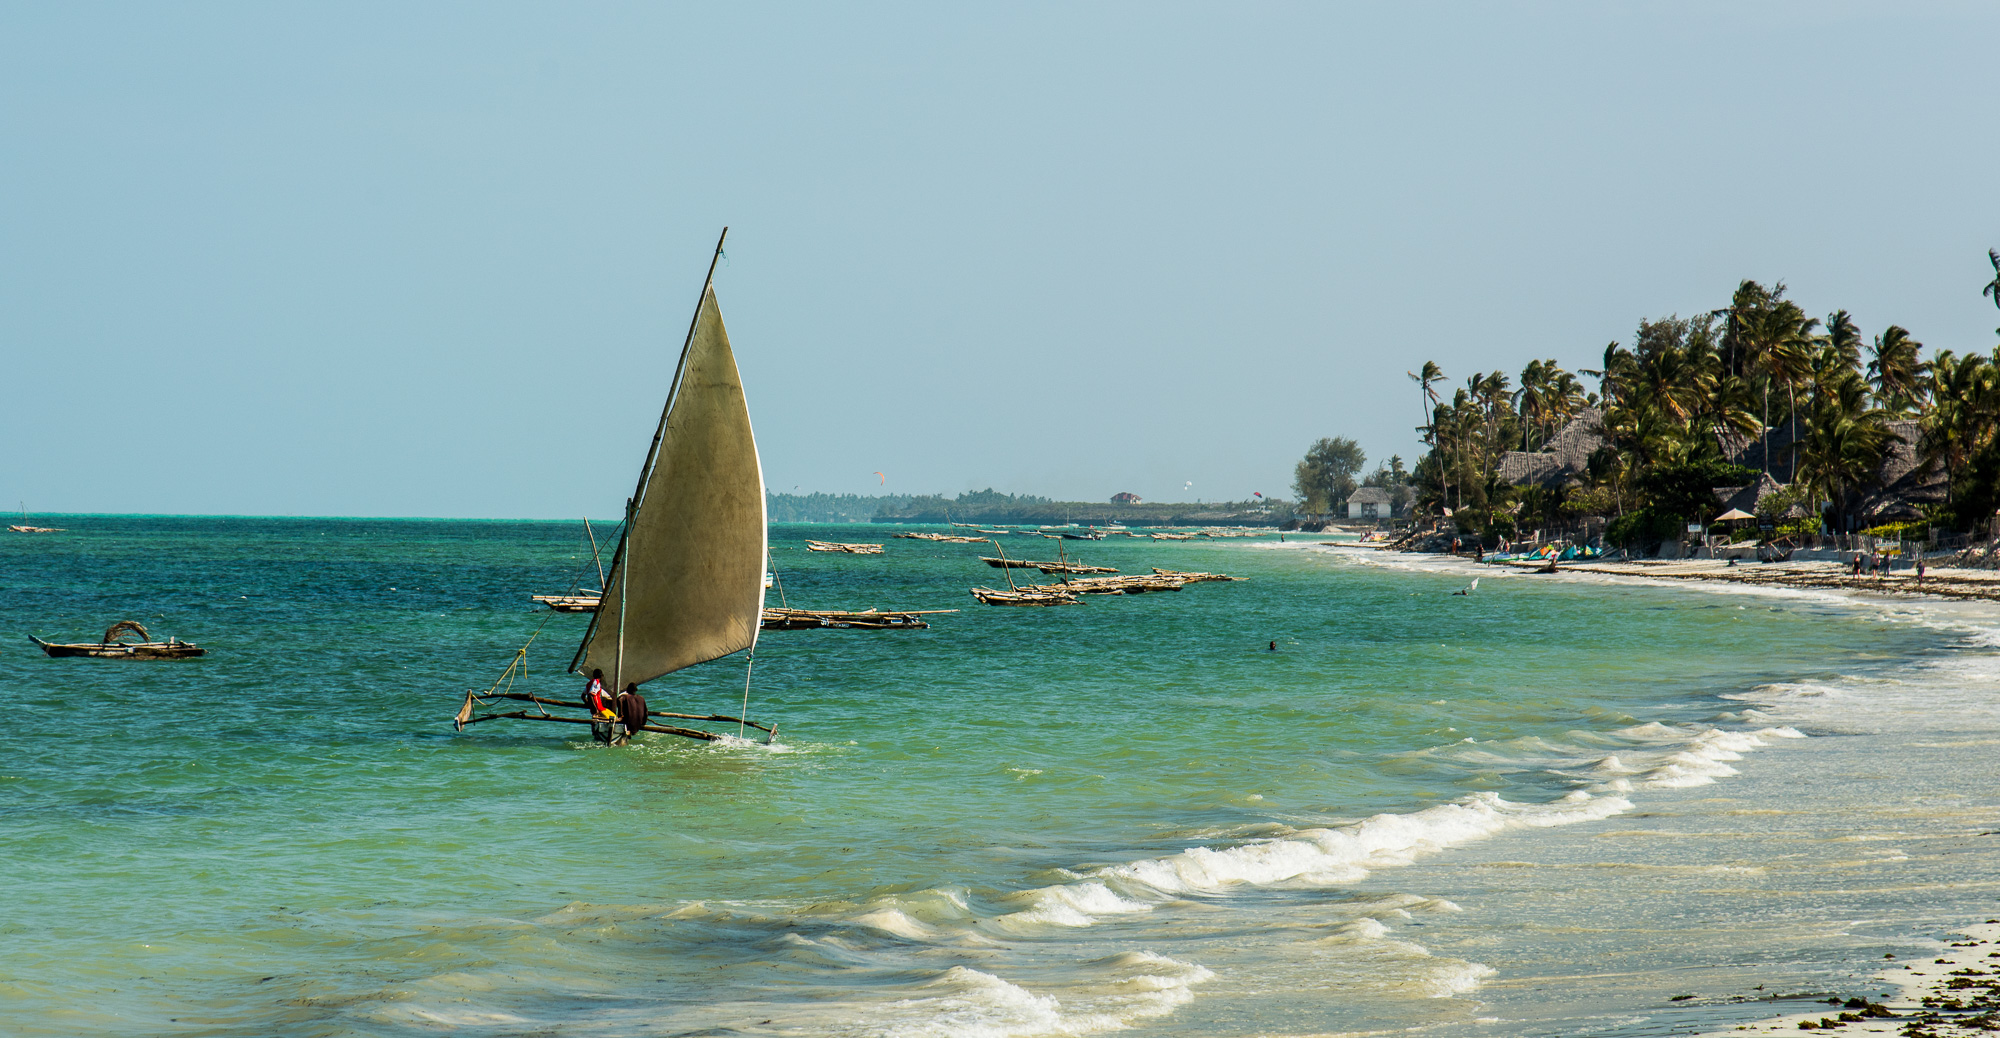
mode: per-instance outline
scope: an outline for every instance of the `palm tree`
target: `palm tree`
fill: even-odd
[[[1918,359],[1922,344],[1911,337],[1908,331],[1899,326],[1891,325],[1875,338],[1872,349],[1873,358],[1867,364],[1867,376],[1881,405],[1899,415],[1920,408],[1922,401],[1922,377],[1928,366]]]
[[[1982,295],[1989,296],[1993,299],[1996,307],[2000,307],[2000,249],[1989,249],[1989,259],[1995,271],[1994,279],[1982,288]],[[1996,333],[2000,333],[2000,329],[1996,329]]]
[[[1929,365],[1929,406],[1920,419],[1922,461],[1940,467],[1948,480],[1947,501],[1952,501],[1958,477],[1971,457],[1993,437],[1996,398],[2000,398],[2000,387],[1996,387],[1996,369],[1982,354],[1969,354],[1961,358],[1948,350],[1939,350]]]
[[[1792,442],[1796,444],[1798,437],[1797,389],[1799,380],[1809,369],[1817,319],[1807,318],[1795,303],[1774,299],[1774,305],[1752,316],[1748,322],[1747,341],[1760,370],[1770,381],[1782,383],[1786,391]],[[1796,477],[1797,464],[1796,448],[1788,449],[1790,463],[1786,483],[1792,482]],[[1768,406],[1766,411],[1765,470],[1770,471]]]

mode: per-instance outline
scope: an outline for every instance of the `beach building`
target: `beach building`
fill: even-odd
[[[1363,486],[1354,491],[1348,498],[1346,508],[1346,516],[1350,519],[1377,519],[1393,517],[1393,498],[1388,490],[1378,487]]]
[[[1540,452],[1509,451],[1504,453],[1499,466],[1499,477],[1514,485],[1561,486],[1570,480],[1582,477],[1587,472],[1590,456],[1607,443],[1602,428],[1603,411],[1595,407],[1582,409],[1552,437]]]
[[[1109,501],[1114,504],[1129,505],[1137,505],[1143,503],[1142,498],[1138,495],[1128,492],[1121,492],[1113,495]]]
[[[1768,475],[1760,473],[1758,480],[1752,484],[1741,486],[1712,488],[1719,501],[1718,514],[1732,510],[1739,510],[1747,514],[1760,515],[1758,505],[1772,495],[1782,492],[1787,488]],[[1807,513],[1795,506],[1792,511],[1798,512],[1800,516],[1787,516],[1794,519]]]

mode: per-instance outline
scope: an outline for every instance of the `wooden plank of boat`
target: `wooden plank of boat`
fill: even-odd
[[[597,595],[537,595],[531,597],[533,601],[548,605],[553,611],[570,613],[593,612],[599,608],[602,598]]]
[[[765,607],[759,627],[764,630],[852,629],[891,629],[900,630],[923,629],[930,625],[920,617],[942,613],[955,613],[959,610],[931,610],[879,611],[873,608],[861,611],[795,609],[780,607]]]
[[[984,604],[994,606],[1008,606],[1041,607],[1068,604],[1076,604],[1080,601],[1072,594],[1059,591],[1022,590],[1002,591],[984,587],[970,588],[972,596]]]
[[[884,554],[883,544],[830,542],[808,539],[806,543],[809,551],[877,555]]]
[[[1249,579],[1240,577],[1207,572],[1176,571],[1155,567],[1151,569],[1154,575],[1179,579],[1186,583],[1191,583],[1215,581],[1239,581]]]
[[[29,636],[48,656],[58,658],[84,657],[114,659],[183,659],[203,656],[207,650],[174,638],[161,642],[152,641],[149,632],[137,621],[121,621],[108,628],[101,643],[51,643],[34,636]],[[143,640],[136,643],[119,641],[124,633],[135,633]]]

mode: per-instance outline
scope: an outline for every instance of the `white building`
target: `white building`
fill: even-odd
[[[1379,487],[1360,487],[1347,500],[1347,519],[1383,519],[1393,517],[1393,498],[1389,491]]]

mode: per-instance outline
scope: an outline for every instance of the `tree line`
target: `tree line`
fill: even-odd
[[[1925,348],[1910,330],[1892,323],[1871,336],[1844,309],[1816,318],[1788,297],[1786,284],[1744,280],[1723,307],[1693,316],[1642,320],[1631,342],[1606,345],[1598,368],[1566,371],[1553,360],[1532,360],[1514,381],[1504,370],[1473,374],[1445,397],[1446,374],[1433,362],[1410,374],[1423,398],[1425,452],[1410,475],[1418,513],[1452,517],[1460,530],[1497,537],[1528,527],[1559,526],[1583,516],[1617,517],[1606,534],[1614,542],[1670,539],[1682,523],[1711,520],[1719,509],[1712,488],[1746,485],[1766,475],[1785,488],[1759,507],[1801,530],[1846,532],[1902,511],[1953,531],[1985,529],[2000,502],[2000,345],[1985,353]],[[1587,440],[1591,450],[1556,466],[1561,479],[1503,478],[1508,452],[1574,451]],[[1982,291],[2000,307],[2000,250],[1989,250],[1994,276]],[[1927,484],[1931,490],[1907,499],[1885,499],[1892,482],[1900,489]],[[1582,424],[1588,437],[1563,432]],[[1593,393],[1578,376],[1596,380]]]

